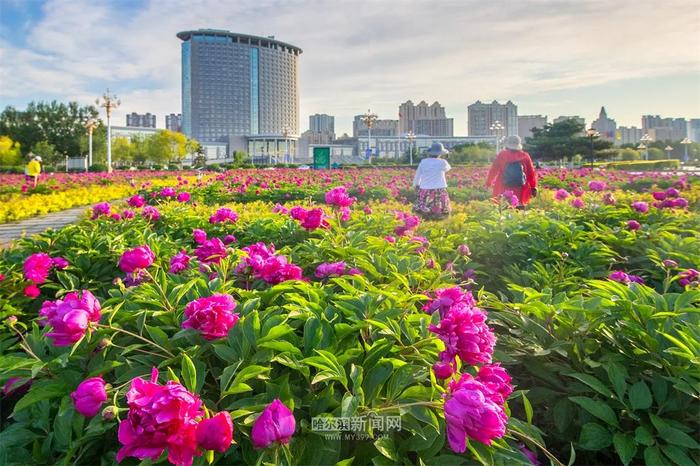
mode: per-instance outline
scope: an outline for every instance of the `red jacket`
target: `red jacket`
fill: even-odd
[[[526,152],[521,150],[517,151],[507,149],[500,152],[496,157],[491,167],[487,176],[486,187],[493,186],[493,196],[497,197],[509,190],[513,192],[518,198],[522,204],[528,204],[532,194],[532,189],[537,187],[537,176],[530,155]],[[502,177],[507,164],[518,161],[522,163],[524,173],[526,178],[525,185],[521,187],[508,187],[503,185]]]

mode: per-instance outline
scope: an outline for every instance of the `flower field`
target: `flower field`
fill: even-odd
[[[508,197],[492,200],[484,187],[485,170],[459,167],[449,173],[453,213],[446,221],[423,221],[410,212],[412,172],[405,169],[309,171],[293,170],[241,170],[203,176],[143,180],[120,195],[128,201],[111,204],[95,198],[90,219],[22,241],[0,254],[0,463],[5,464],[274,464],[307,465],[610,464],[691,465],[700,463],[700,177],[659,173],[549,170],[539,171],[539,194],[526,210],[516,210]]]

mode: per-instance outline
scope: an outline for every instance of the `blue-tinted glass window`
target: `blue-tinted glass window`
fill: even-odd
[[[251,134],[259,134],[259,75],[258,71],[259,57],[259,50],[256,48],[251,48],[250,51],[251,55],[250,78],[250,90],[251,88],[250,109]]]

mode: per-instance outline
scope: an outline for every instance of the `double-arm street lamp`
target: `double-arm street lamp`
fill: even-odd
[[[410,130],[406,133],[406,138],[408,139],[409,143],[409,163],[412,167],[413,163],[413,157],[414,147],[413,147],[416,136],[414,132]]]
[[[84,123],[84,125],[88,132],[88,155],[86,163],[86,172],[89,171],[89,167],[93,164],[93,133],[94,129],[99,125],[99,121],[92,118],[88,118]]]
[[[490,131],[494,134],[496,135],[496,153],[497,155],[500,151],[501,132],[503,131],[504,127],[500,121],[496,120],[490,127]]]
[[[665,150],[667,155],[667,159],[670,159],[671,157],[671,152],[673,149],[673,147],[669,145],[668,145],[663,149]]]
[[[109,89],[107,89],[101,99],[99,98],[95,101],[98,106],[105,108],[107,119],[107,169],[110,174],[112,172],[111,155],[111,117],[112,113],[121,103],[119,99],[114,95],[109,95]]]
[[[366,114],[362,115],[361,120],[367,127],[368,131],[368,145],[369,155],[368,160],[371,165],[372,150],[371,143],[371,129],[378,118],[379,117],[368,109]]]
[[[644,145],[645,155],[645,160],[649,160],[649,154],[648,149],[649,145],[652,141],[652,139],[647,132],[640,139],[640,145]]]
[[[600,136],[600,133],[594,128],[589,128],[586,132],[586,133],[589,138],[590,144],[589,163],[591,168],[593,167],[594,157],[594,140],[595,138]]]
[[[680,142],[684,147],[684,163],[688,163],[689,158],[688,155],[688,145],[692,143],[690,139],[686,137],[681,141]]]

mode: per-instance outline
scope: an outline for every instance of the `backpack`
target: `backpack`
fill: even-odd
[[[506,165],[503,175],[502,179],[504,186],[509,187],[523,187],[526,183],[526,179],[522,164],[519,160],[515,162],[512,162]]]

